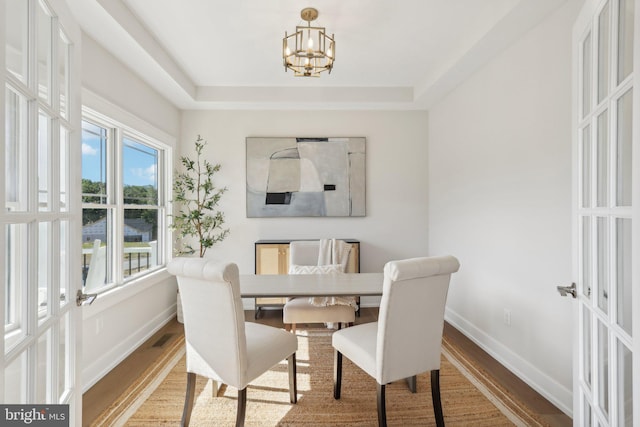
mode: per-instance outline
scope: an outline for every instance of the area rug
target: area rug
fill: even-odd
[[[376,426],[377,422],[375,380],[345,358],[343,365],[342,395],[340,400],[333,400],[333,354],[330,332],[324,329],[298,330],[298,404],[289,404],[287,365],[285,361],[276,366],[249,385],[245,426]],[[491,378],[465,358],[464,353],[444,339],[440,376],[441,396],[446,426],[543,426],[546,424],[503,389],[492,382]],[[92,426],[146,426],[179,425],[183,407],[186,384],[184,341],[182,336],[165,352],[165,356],[153,366],[92,424]],[[435,426],[431,397],[429,373],[418,375],[418,392],[412,395],[403,380],[386,386],[388,426]],[[212,396],[212,383],[203,378],[198,378],[195,402],[191,420],[191,426],[235,426],[237,390],[223,385],[216,397]]]

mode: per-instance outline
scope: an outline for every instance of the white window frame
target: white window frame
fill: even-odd
[[[123,192],[123,166],[122,151],[125,138],[138,142],[158,150],[158,204],[149,206],[145,205],[134,205],[138,208],[158,209],[157,252],[157,265],[143,272],[125,278],[123,263],[108,262],[107,273],[107,283],[96,292],[101,293],[133,283],[137,283],[156,272],[166,268],[166,264],[170,257],[172,245],[172,235],[169,229],[171,210],[171,174],[173,158],[173,150],[170,137],[162,137],[163,133],[111,104],[102,100],[102,106],[110,112],[103,113],[87,106],[82,107],[82,120],[90,122],[106,129],[111,140],[107,147],[107,204],[82,203],[82,208],[94,208],[111,210],[112,216],[108,240],[108,260],[123,259],[124,253],[124,210],[132,205],[124,205]],[[125,114],[132,125],[124,123],[112,117]],[[160,136],[152,136],[136,128],[142,128],[147,132]],[[97,97],[91,93],[92,98]]]

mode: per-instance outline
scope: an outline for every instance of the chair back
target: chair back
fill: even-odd
[[[319,241],[315,241],[292,241],[289,245],[289,265],[318,265],[319,249]]]
[[[95,239],[94,243],[84,288],[84,292],[87,293],[100,288],[105,284],[106,276],[106,246],[101,246],[101,239]]]
[[[349,260],[349,255],[351,251],[351,245],[341,240],[329,239],[323,239],[322,244],[320,240],[302,241],[292,241],[289,245],[289,274],[292,274],[291,270],[293,266],[316,266],[321,265],[320,259],[323,259],[322,265],[327,265],[340,266],[341,273],[347,271]],[[321,258],[320,253],[323,249],[325,250]],[[336,256],[340,259],[331,259]]]
[[[187,357],[187,371],[218,380],[234,387],[245,387],[247,370],[247,350],[244,314],[240,293],[239,272],[236,263],[214,261],[203,258],[175,258],[168,264],[168,271],[177,277],[183,312]]]
[[[376,357],[377,365],[376,370],[378,383],[385,384],[425,372],[439,369],[445,306],[451,274],[459,270],[459,261],[451,255],[441,257],[417,258],[388,262],[384,268],[384,282],[378,322]]]

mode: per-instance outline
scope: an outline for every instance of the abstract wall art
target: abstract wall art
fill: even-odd
[[[247,217],[332,217],[365,216],[365,137],[347,137],[343,138],[329,137],[310,138],[306,137],[247,137],[246,142],[246,179]]]

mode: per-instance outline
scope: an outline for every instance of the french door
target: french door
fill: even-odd
[[[0,315],[4,320],[4,339],[0,351],[0,403],[22,405],[25,412],[41,412],[39,405],[68,405],[69,425],[81,425],[81,390],[78,376],[80,359],[78,327],[81,315],[75,296],[80,280],[80,251],[78,245],[80,230],[79,166],[80,162],[80,98],[79,53],[80,30],[68,11],[64,0],[0,0],[1,73],[3,77],[1,117],[0,154],[1,174],[0,181],[0,276],[3,284],[0,293]],[[8,409],[0,415],[0,424],[11,415]],[[49,412],[43,407],[42,412],[60,417],[58,410]]]
[[[574,355],[574,426],[640,426],[638,366],[639,303],[640,251],[638,204],[640,163],[638,159],[639,146],[638,93],[638,48],[637,44],[638,8],[634,0],[586,0],[573,31],[575,96],[574,109],[574,153],[575,271],[578,307],[576,313],[577,336]]]

